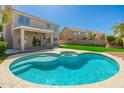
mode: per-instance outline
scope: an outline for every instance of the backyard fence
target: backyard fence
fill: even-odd
[[[96,45],[101,46],[105,45],[105,40],[60,40],[60,44],[71,44],[84,45],[91,45],[98,46]]]

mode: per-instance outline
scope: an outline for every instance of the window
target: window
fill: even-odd
[[[82,34],[79,32],[75,32],[73,33],[75,37],[78,37]]]
[[[50,25],[51,26],[48,22],[47,24],[47,29],[50,29]]]
[[[77,33],[79,37],[81,33],[79,32],[77,32]]]
[[[18,19],[18,24],[24,26],[30,26],[30,18],[29,18],[25,16],[19,16]]]
[[[54,29],[54,32],[58,32],[58,28],[56,26]]]
[[[78,37],[78,33],[76,32],[73,33],[75,37]]]

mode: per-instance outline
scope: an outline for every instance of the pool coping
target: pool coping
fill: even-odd
[[[101,52],[95,52],[79,50],[67,49],[60,48],[56,48],[56,49],[45,51],[32,52],[26,53],[17,54],[10,56],[1,64],[0,65],[0,87],[7,88],[123,88],[124,86],[124,62],[123,62],[124,60],[121,58],[111,55],[107,53]],[[120,65],[120,70],[117,74],[106,80],[99,82],[91,84],[80,85],[72,86],[58,86],[42,85],[29,82],[17,77],[13,74],[11,72],[9,69],[10,64],[15,60],[24,56],[35,54],[44,53],[56,53],[58,54],[63,51],[73,51],[77,53],[95,53],[104,55],[113,59]]]

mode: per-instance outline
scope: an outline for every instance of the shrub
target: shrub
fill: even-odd
[[[123,42],[122,38],[118,37],[117,39],[116,37],[115,44],[119,46],[123,46]]]
[[[107,35],[107,41],[109,44],[114,45],[115,43],[115,39],[116,39],[113,35],[109,35],[108,37]]]
[[[7,50],[8,46],[8,43],[6,42],[0,42],[0,54],[5,54],[3,53]]]
[[[107,37],[107,42],[111,45],[123,46],[123,41],[121,37],[115,37],[111,35],[110,35],[108,36]]]
[[[0,32],[2,32],[3,28],[2,24],[0,24]]]
[[[94,40],[96,36],[96,35],[91,32],[88,34],[88,39],[90,40]]]

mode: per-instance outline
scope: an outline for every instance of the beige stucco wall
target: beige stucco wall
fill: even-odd
[[[12,28],[12,24],[8,25],[4,25],[3,30],[3,34],[4,40],[8,42],[8,47],[11,48],[13,47],[13,39]]]
[[[26,14],[24,13],[12,11],[13,17],[12,21],[13,19],[13,21],[11,25],[4,27],[4,32],[3,30],[5,38],[5,39],[9,44],[10,47],[8,48],[20,48],[20,45],[18,43],[18,41],[17,41],[20,36],[20,32],[19,31],[15,32],[13,29],[14,27],[18,27],[19,26],[18,23],[18,17],[19,15],[26,16],[30,18],[30,27],[39,28],[43,29],[47,29],[47,23],[50,23],[51,25],[51,27],[52,28],[48,29],[54,31],[54,28],[57,28],[59,31],[59,26],[55,24],[52,24],[51,22],[45,21],[43,20],[42,22],[42,20]],[[28,44],[26,44],[26,47],[31,47],[32,46],[30,41],[32,40],[33,34],[32,33],[28,34],[30,33],[24,33],[31,39],[28,40]],[[58,41],[59,40],[59,36],[56,35],[60,35],[56,33],[58,32],[55,32],[55,38],[56,36]],[[42,34],[37,34],[37,38],[38,37]]]
[[[74,37],[73,32],[69,30],[64,29],[66,30],[60,32],[60,40],[64,40],[73,39]]]
[[[59,26],[57,25],[51,24],[51,23],[43,21],[39,19],[38,21],[38,19],[27,15],[22,13],[13,12],[14,19],[13,26],[15,27],[19,26],[18,23],[18,18],[21,14],[21,16],[25,16],[29,18],[30,18],[30,27],[38,28],[45,29],[49,29],[47,27],[47,23],[49,23],[51,26],[52,27],[48,30],[53,30],[53,32],[55,27],[59,29]]]
[[[103,40],[60,40],[60,44],[71,44],[84,45],[96,45],[94,46],[101,45],[101,46],[105,45],[105,41]]]
[[[87,45],[105,45],[105,40],[101,39],[101,38],[104,34],[98,32],[94,32],[92,33],[96,34],[96,39],[92,40],[88,40],[88,35],[90,32],[86,31],[88,32],[81,30],[83,31],[73,31],[69,29],[65,29],[61,31],[60,36],[60,44],[72,44]],[[78,38],[73,34],[76,32],[80,32],[80,36],[79,34]],[[86,37],[87,39],[82,39]]]
[[[20,47],[20,31],[18,30],[19,31],[14,31],[13,44],[13,48],[16,49],[20,49],[21,45]]]
[[[88,33],[90,32],[86,31],[88,32],[78,31],[74,31],[67,29],[63,29],[65,30],[61,31],[60,36],[60,40],[77,40],[77,39],[74,34],[76,32],[80,32],[80,36],[79,34],[78,39],[79,41],[81,38],[81,41],[83,37],[88,37]],[[99,33],[95,32],[92,33],[96,34],[96,39],[100,39],[100,36],[101,38],[104,34]]]

